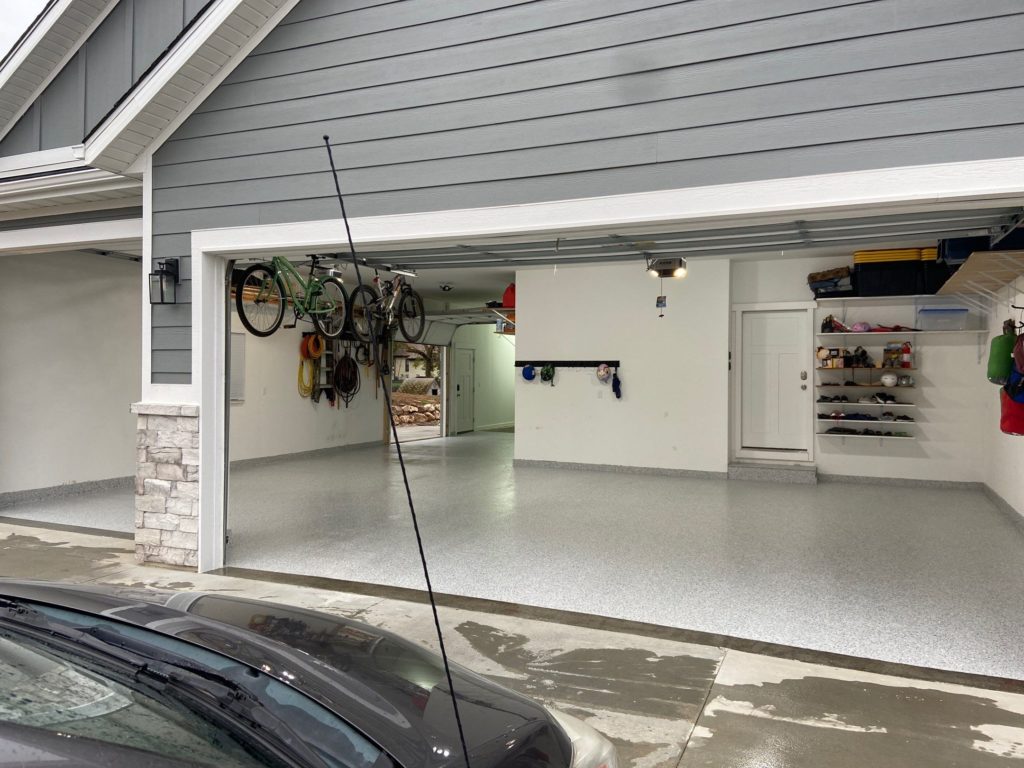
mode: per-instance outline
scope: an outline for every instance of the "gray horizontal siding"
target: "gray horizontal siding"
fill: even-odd
[[[1017,155],[1024,130],[1024,9],[1019,0],[774,0],[638,0],[627,5],[613,0],[488,0],[376,2],[345,0],[303,0],[154,157],[154,254],[188,259],[190,231],[204,228],[334,218],[338,211],[319,136],[331,134],[352,214],[370,215],[548,200],[880,167]],[[178,329],[175,343],[184,343],[187,315],[167,313],[154,327]],[[180,377],[189,373],[168,357],[154,376]]]
[[[206,0],[121,0],[25,114],[0,143],[0,157],[78,144],[86,137],[206,4]]]

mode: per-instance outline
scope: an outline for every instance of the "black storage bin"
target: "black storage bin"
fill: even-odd
[[[938,259],[948,264],[958,265],[962,263],[975,251],[988,251],[990,242],[988,236],[980,236],[976,237],[941,239],[938,244]]]
[[[912,260],[858,264],[854,264],[855,285],[859,296],[914,295],[922,292],[922,272],[920,260]]]

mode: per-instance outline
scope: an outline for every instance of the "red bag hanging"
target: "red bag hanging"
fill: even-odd
[[[1016,401],[1008,395],[1004,388],[1000,392],[1001,414],[1000,425],[1001,431],[1006,434],[1018,436],[1024,435],[1024,404]]]
[[[514,282],[508,285],[503,294],[502,307],[505,308],[514,308],[515,306],[516,287]]]

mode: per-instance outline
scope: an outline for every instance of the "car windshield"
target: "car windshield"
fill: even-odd
[[[276,765],[280,764],[259,759],[229,733],[171,701],[160,701],[102,676],[84,665],[37,646],[31,641],[10,636],[0,638],[0,720],[19,725],[32,726],[64,735],[81,737],[132,748],[190,763],[228,768],[257,765]]]
[[[180,664],[184,670],[198,669],[248,693],[257,707],[278,722],[280,728],[300,735],[304,746],[324,764],[338,768],[373,768],[383,752],[346,722],[301,693],[267,675],[227,657],[176,638],[106,618],[41,604],[25,602],[21,603],[59,626],[87,632],[99,632],[117,647],[119,638],[130,644],[125,647],[146,649],[163,663]],[[236,717],[223,712],[224,727],[233,727],[234,739],[183,706],[171,711],[169,705],[110,680],[81,659],[62,653],[61,658],[25,643],[20,646],[90,680],[97,694],[67,707],[72,712],[96,712],[95,730],[87,733],[67,729],[66,722],[71,721],[77,729],[94,726],[60,714],[59,705],[53,716],[56,727],[65,732],[155,751],[167,756],[228,768],[234,765],[279,765],[267,759],[256,760],[251,753],[248,727]],[[123,706],[104,714],[101,707],[115,694],[136,705],[132,713],[140,723],[137,729],[138,744],[122,740],[119,719],[128,718]],[[168,746],[172,732],[160,722],[162,718],[192,734],[194,743],[206,746],[206,752],[182,755]],[[148,712],[153,711],[152,741],[147,740]],[[45,725],[11,719],[17,724]],[[103,720],[113,723],[109,735]],[[44,706],[38,695],[31,700]],[[0,718],[6,716],[0,703]],[[0,672],[0,686],[6,687]],[[38,664],[25,670],[41,669]],[[260,716],[263,729],[267,720]],[[49,697],[59,702],[59,695]]]

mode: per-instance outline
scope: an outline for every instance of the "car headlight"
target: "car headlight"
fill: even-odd
[[[618,757],[615,747],[608,739],[593,728],[577,718],[560,711],[548,708],[548,711],[565,732],[573,746],[572,768],[618,768]]]

